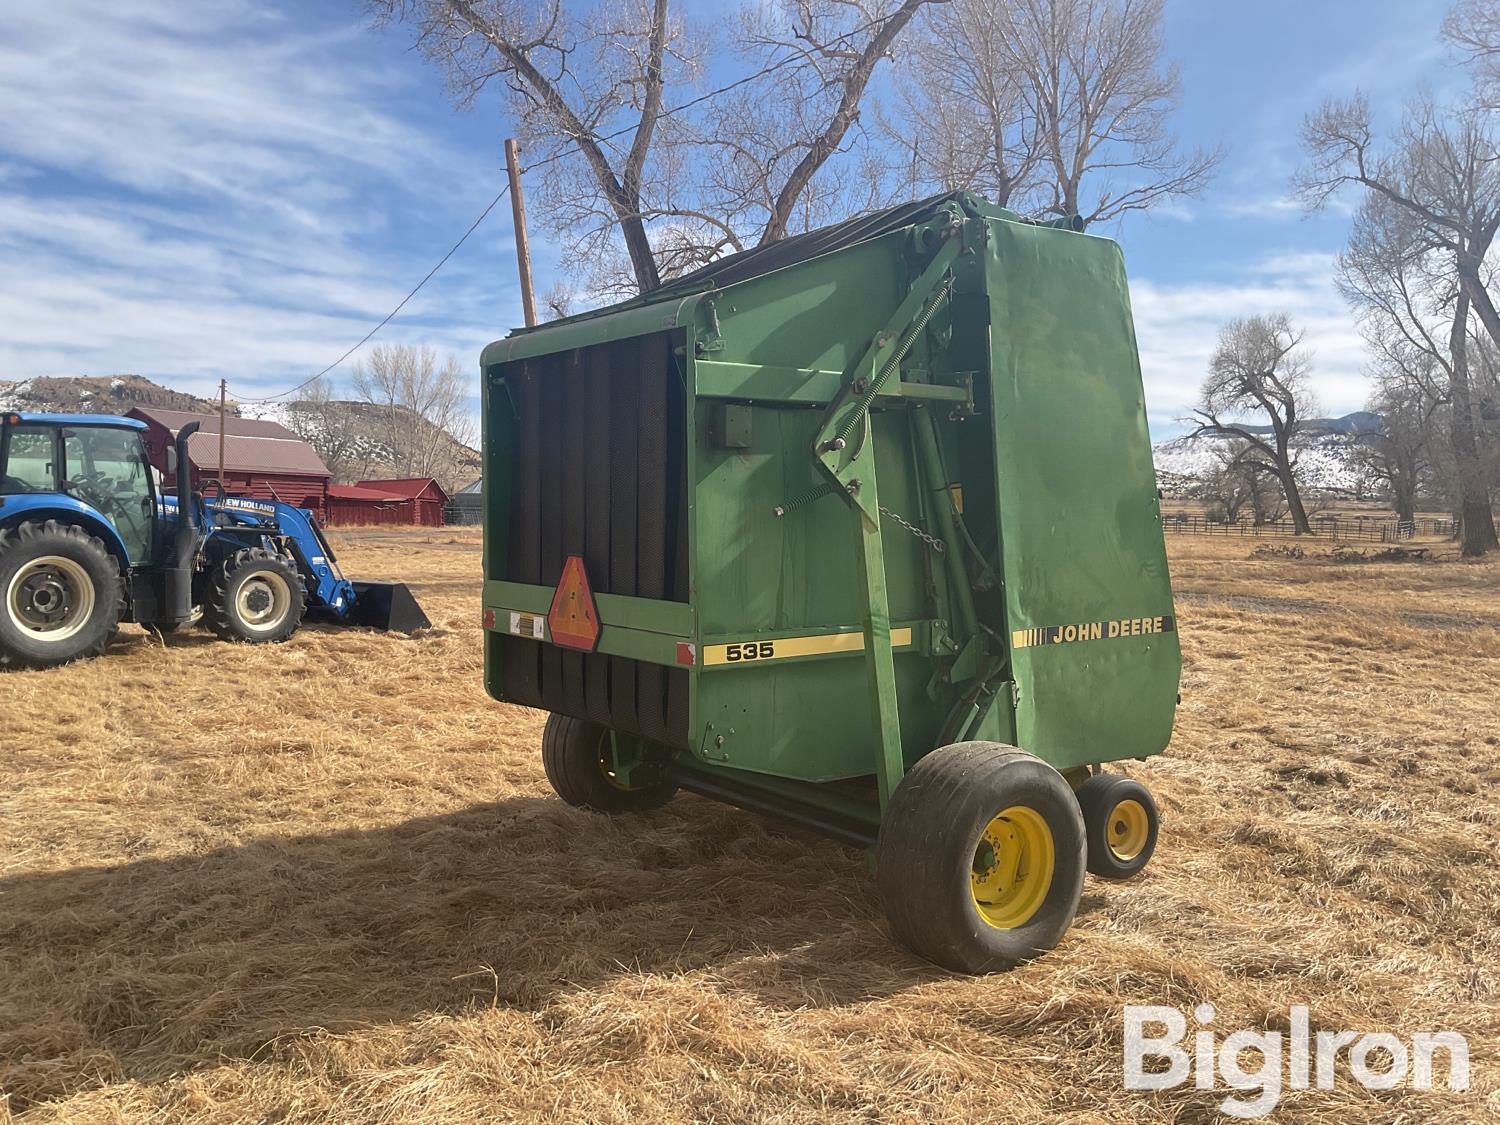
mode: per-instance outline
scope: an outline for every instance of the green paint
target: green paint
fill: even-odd
[[[793,788],[800,798],[848,808],[849,789],[810,784],[862,777],[887,794],[905,768],[935,747],[944,729],[1019,744],[1061,768],[1159,753],[1170,738],[1180,664],[1175,632],[1010,649],[1012,630],[1173,613],[1128,295],[1118,247],[1108,240],[1032,223],[967,197],[931,210],[919,223],[707,293],[679,288],[520,333],[489,346],[483,356],[487,506],[485,606],[546,612],[551,590],[506,582],[504,522],[516,419],[503,381],[519,360],[670,330],[678,335],[686,408],[690,599],[684,604],[598,594],[602,650],[671,665],[679,641],[696,646],[863,630],[867,650],[690,670],[688,745],[701,769]],[[502,698],[494,633],[486,633],[487,690]],[[942,555],[877,508],[882,507],[946,543]],[[913,646],[891,650],[890,624],[916,628]],[[962,490],[961,516],[947,485]]]

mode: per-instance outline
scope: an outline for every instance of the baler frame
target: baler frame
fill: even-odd
[[[1005,770],[1042,768],[1082,803],[1111,809],[1100,763],[1161,752],[1171,729],[1179,664],[1134,340],[1117,248],[1066,223],[1035,224],[961,193],[878,216],[852,237],[801,236],[806,246],[748,252],[632,302],[517,333],[486,348],[482,361],[486,449],[484,617],[488,692],[605,727],[597,763],[615,791],[580,790],[548,765],[554,786],[574,803],[624,808],[620,795],[677,787],[794,821],[850,843],[887,849],[887,821],[911,822],[908,776],[941,746],[968,762],[972,746],[993,746]],[[677,566],[677,596],[643,597],[611,589],[613,563],[582,565],[595,533],[577,515],[599,509],[577,469],[535,467],[559,452],[518,431],[542,418],[549,434],[567,433],[571,458],[604,457],[579,439],[590,432],[595,367],[617,388],[632,355],[668,355],[666,374],[680,400],[684,553]],[[685,671],[686,713],[666,737],[646,737],[557,694],[556,678],[597,676],[621,660]],[[599,626],[579,647],[550,628],[564,558],[593,585],[567,593]],[[506,676],[515,645],[582,649],[540,665],[531,688]],[[572,514],[523,535],[517,523],[542,518],[517,506],[512,491],[525,485],[529,503],[571,505]],[[999,850],[1018,839],[997,815],[983,836]],[[539,581],[514,581],[516,547],[526,556]],[[1050,445],[1026,428],[1032,417],[1063,436]],[[1067,835],[1053,790],[1048,829]],[[537,485],[547,471],[562,471],[562,484]],[[1049,515],[1048,496],[1072,509]],[[561,732],[543,755],[563,753]],[[866,718],[852,718],[858,691]],[[1075,302],[1070,323],[1056,312]]]

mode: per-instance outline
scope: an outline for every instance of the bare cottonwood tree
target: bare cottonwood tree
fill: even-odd
[[[815,181],[858,127],[865,94],[879,64],[891,55],[896,43],[922,8],[949,0],[788,0],[779,6],[748,4],[741,11],[739,37],[748,60],[768,72],[736,99],[721,103],[707,120],[703,139],[718,155],[705,196],[709,208],[737,229],[756,232],[743,241],[756,244],[773,242],[828,218],[826,211],[849,208],[819,206]],[[822,185],[824,202],[843,194],[836,182]]]
[[[1360,95],[1346,101],[1329,101],[1305,122],[1304,137],[1310,160],[1298,175],[1298,189],[1313,208],[1320,207],[1341,188],[1353,185],[1366,191],[1340,271],[1346,293],[1386,324],[1374,337],[1389,340],[1387,359],[1406,351],[1438,357],[1446,374],[1451,444],[1458,484],[1463,554],[1476,557],[1499,547],[1480,442],[1468,360],[1468,326],[1472,308],[1492,341],[1500,343],[1500,320],[1487,289],[1485,261],[1500,227],[1500,165],[1488,126],[1475,109],[1443,114],[1427,96],[1411,103],[1392,147],[1376,146],[1367,100]],[[1446,331],[1421,325],[1434,300],[1447,309]]]
[[[906,73],[905,80],[931,87],[911,108],[979,101],[971,111],[978,124],[972,145],[986,144],[995,157],[967,183],[955,183],[974,151],[961,147],[951,155],[932,145],[915,163],[929,169],[930,182],[943,186],[1008,189],[1012,207],[1062,216],[1080,215],[1087,226],[1198,193],[1209,181],[1221,157],[1217,150],[1180,151],[1168,124],[1181,90],[1176,67],[1163,61],[1162,0],[953,0],[953,12],[932,12],[928,31],[939,51],[945,35],[961,35],[946,65]],[[932,128],[917,112],[903,124],[910,132]]]
[[[418,46],[446,71],[451,90],[461,105],[472,104],[492,81],[503,85],[531,164],[550,157],[534,212],[556,231],[583,232],[576,244],[585,254],[618,230],[640,290],[655,288],[661,280],[646,228],[651,214],[644,196],[655,145],[662,144],[664,99],[668,84],[689,81],[697,70],[698,54],[681,22],[672,18],[667,0],[628,0],[567,8],[558,0],[367,0],[376,22],[408,21],[414,26]]]
[[[1410,381],[1404,371],[1381,370],[1376,373],[1376,388],[1368,407],[1380,416],[1380,427],[1376,433],[1364,436],[1355,449],[1355,460],[1389,495],[1399,521],[1415,521],[1418,498],[1429,479],[1432,468],[1433,419],[1440,406]]]
[[[606,0],[564,7],[560,0],[366,0],[378,23],[410,22],[421,50],[445,69],[459,103],[472,104],[492,81],[503,85],[531,164],[540,172],[537,214],[568,241],[571,259],[597,270],[598,290],[643,292],[724,252],[778,239],[804,225],[802,209],[859,118],[860,105],[875,70],[919,9],[945,0],[789,0],[774,13],[746,4],[744,49],[764,64],[734,98],[688,97],[702,66],[704,36],[686,25],[665,0]],[[626,263],[615,262],[610,249],[618,233]],[[676,105],[668,105],[667,90],[683,91]]]
[[[1492,109],[1500,105],[1500,0],[1459,0],[1449,12],[1442,26],[1443,37],[1458,50],[1470,67],[1475,80],[1475,92],[1480,105]]]
[[[429,347],[397,344],[375,346],[354,370],[353,385],[357,396],[373,408],[372,430],[388,452],[390,470],[398,477],[451,477],[457,451],[473,441],[473,423],[467,408],[470,385],[456,359],[450,355],[439,365],[435,351]]]
[[[1205,515],[1210,522],[1238,523],[1244,510],[1250,501],[1253,475],[1239,459],[1240,446],[1227,443],[1224,448],[1216,450],[1213,465],[1199,477],[1194,492],[1205,504]]]
[[[1310,533],[1310,526],[1298,483],[1295,444],[1307,415],[1314,409],[1309,385],[1310,360],[1302,346],[1303,333],[1293,327],[1285,313],[1231,320],[1223,329],[1194,413],[1200,420],[1196,434],[1215,434],[1237,440],[1244,448],[1238,459],[1256,470],[1272,475],[1280,484],[1296,534]],[[1256,414],[1266,417],[1271,434],[1257,433],[1245,419]]]
[[[297,400],[289,404],[284,417],[286,426],[313,447],[330,471],[334,483],[345,484],[367,475],[370,467],[368,462],[369,442],[364,438],[358,405],[348,400],[336,397],[335,387],[325,375],[307,384],[299,393]]]
[[[929,9],[914,27],[900,61],[900,78],[894,91],[900,114],[882,125],[886,141],[899,151],[897,190],[904,195],[923,190],[972,190],[1000,206],[1024,212],[1039,211],[1049,200],[1036,198],[1042,154],[1037,122],[1022,71],[1011,63],[1006,21],[995,18],[995,8],[1005,0],[956,0]]]

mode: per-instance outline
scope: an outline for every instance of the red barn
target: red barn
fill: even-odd
[[[382,480],[367,480],[358,482],[358,487],[394,495],[401,498],[405,503],[406,517],[398,522],[419,526],[440,527],[444,525],[444,510],[450,498],[433,477]]]
[[[323,513],[331,474],[311,445],[276,422],[227,417],[224,433],[224,484],[229,494],[278,501]],[[167,453],[180,427],[199,421],[201,429],[188,440],[195,489],[202,489],[201,482],[219,477],[219,416],[136,406],[126,415],[147,423],[145,439],[151,463],[167,477]]]
[[[329,485],[324,523],[331,526],[407,525],[413,523],[408,498],[393,493],[361,486]]]

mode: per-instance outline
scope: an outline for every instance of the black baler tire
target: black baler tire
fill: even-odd
[[[78,525],[49,520],[42,522],[29,521],[0,532],[0,665],[44,668],[103,653],[125,610],[124,590],[117,561],[100,539]],[[8,596],[11,580],[25,563],[50,555],[69,558],[83,569],[94,586],[94,609],[83,627],[65,642],[38,642],[33,635],[12,621]]]
[[[570,805],[604,813],[639,812],[657,808],[675,796],[677,785],[665,780],[638,788],[625,789],[612,782],[600,766],[601,739],[608,736],[607,729],[585,720],[553,713],[548,716],[542,738],[542,761],[547,778],[557,795]]]
[[[1117,774],[1098,773],[1088,778],[1075,792],[1084,819],[1089,872],[1102,878],[1117,881],[1131,878],[1144,869],[1154,853],[1159,836],[1159,816],[1156,804],[1148,788],[1137,780]],[[1141,804],[1147,814],[1148,834],[1143,848],[1129,860],[1121,859],[1109,846],[1107,834],[1111,812],[1124,800],[1134,800]]]
[[[306,609],[306,591],[301,577],[293,563],[284,557],[261,548],[247,548],[230,555],[212,571],[212,578],[203,610],[203,623],[220,639],[243,643],[279,643],[288,639],[299,627]],[[253,574],[262,571],[275,571],[285,580],[290,598],[289,609],[276,629],[266,632],[255,632],[239,615],[236,597],[240,584]]]
[[[945,968],[964,973],[986,973],[1010,968],[1052,949],[1067,932],[1078,907],[1085,871],[1083,820],[1071,789],[1058,771],[1028,752],[998,743],[966,742],[940,748],[918,761],[899,783],[885,812],[877,845],[876,883],[895,937],[913,952]],[[1054,858],[1052,879],[1044,898],[1030,919],[1012,929],[1001,929],[984,920],[975,904],[970,879],[976,849],[986,826],[1000,812],[1017,804],[1035,810],[1051,834]]]

